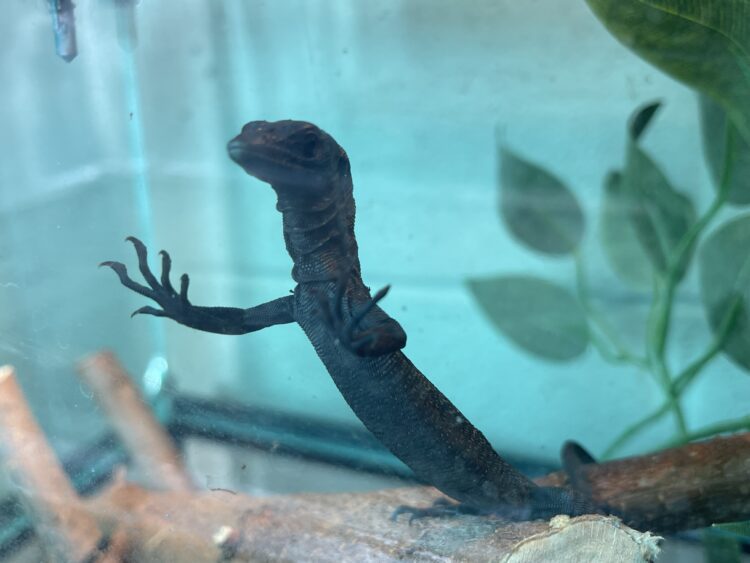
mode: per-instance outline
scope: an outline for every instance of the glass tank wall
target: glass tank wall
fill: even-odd
[[[103,261],[123,261],[134,279],[143,284],[129,235],[148,245],[152,270],[160,272],[159,250],[167,249],[173,260],[172,281],[189,272],[192,304],[248,307],[288,295],[295,287],[274,191],[230,161],[225,144],[250,120],[306,120],[328,132],[349,155],[356,203],[356,234],[364,282],[374,290],[392,285],[380,305],[409,335],[404,353],[510,461],[537,473],[558,467],[561,444],[576,439],[598,459],[635,455],[747,428],[750,387],[745,305],[748,228],[743,196],[749,135],[746,87],[736,69],[747,63],[747,2],[732,2],[735,20],[722,2],[611,2],[391,0],[377,2],[204,0],[145,2],[79,0],[74,9],[77,55],[69,64],[55,53],[53,17],[43,1],[6,0],[0,38],[0,123],[0,364],[12,364],[37,418],[59,455],[71,460],[109,428],[91,393],[74,374],[77,360],[105,348],[116,354],[166,425],[177,410],[208,438],[255,432],[248,440],[292,459],[310,458],[410,474],[365,432],[296,322],[241,336],[211,334],[132,311],[154,302],[123,287]],[[261,492],[384,487],[371,473],[339,479],[340,463],[246,475],[237,462],[245,452],[183,437],[198,485]],[[626,12],[648,4],[654,29],[635,25]]]

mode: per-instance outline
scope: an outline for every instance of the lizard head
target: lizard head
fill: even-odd
[[[348,160],[345,152],[332,137],[313,124],[301,121],[286,120],[277,122],[255,121],[247,123],[239,134],[229,142],[227,147],[229,156],[249,174],[272,185],[277,192],[282,190],[290,195],[309,196],[316,196],[329,189],[340,173],[348,173]]]

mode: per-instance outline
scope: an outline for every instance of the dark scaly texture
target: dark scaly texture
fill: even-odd
[[[302,327],[344,398],[365,426],[419,477],[459,502],[460,510],[471,512],[491,512],[515,519],[547,518],[559,513],[575,515],[596,511],[581,495],[571,490],[539,487],[502,459],[492,448],[489,442],[435,386],[401,352],[407,338],[399,324],[375,304],[387,293],[386,287],[373,297],[362,281],[354,231],[355,207],[348,156],[335,140],[313,124],[295,121],[249,122],[228,145],[229,156],[251,175],[271,185],[278,196],[277,209],[282,213],[284,238],[294,264],[292,275],[297,284],[292,295],[249,309],[192,306],[187,299],[188,277],[183,275],[179,293],[170,285],[170,256],[163,251],[161,280],[157,280],[147,266],[145,245],[131,237],[138,255],[140,270],[149,287],[138,284],[128,277],[125,266],[116,262],[104,263],[114,269],[125,286],[156,301],[162,308],[145,307],[135,312],[163,316],[199,330],[238,335],[276,324],[296,322]],[[439,515],[456,507],[437,506],[430,509],[406,509],[414,515]]]

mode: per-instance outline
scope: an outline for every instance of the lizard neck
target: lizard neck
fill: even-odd
[[[282,186],[273,186],[278,196],[277,209],[282,215],[284,238],[287,250],[294,263],[292,277],[298,283],[309,283],[337,280],[346,269],[350,269],[352,275],[360,276],[360,268],[356,240],[354,236],[354,222],[355,208],[351,177],[347,174],[335,178],[327,188],[318,191],[314,197],[298,195],[299,190],[286,189]]]

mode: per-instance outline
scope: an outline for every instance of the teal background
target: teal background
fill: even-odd
[[[534,255],[512,239],[497,218],[496,141],[553,171],[574,190],[588,215],[585,244],[594,296],[628,341],[639,343],[649,295],[626,290],[604,263],[596,240],[602,178],[624,160],[625,120],[636,106],[659,97],[666,104],[644,143],[677,186],[704,208],[712,192],[701,154],[696,100],[693,93],[643,62],[611,38],[582,2],[490,0],[281,1],[143,1],[136,9],[137,44],[130,50],[116,27],[117,13],[109,2],[80,0],[76,13],[80,55],[69,65],[55,57],[49,16],[42,2],[7,0],[0,28],[0,155],[0,363],[13,363],[43,425],[63,451],[98,433],[101,417],[73,374],[73,364],[82,355],[104,347],[115,350],[132,373],[142,376],[153,356],[165,355],[179,390],[350,422],[355,419],[297,326],[281,326],[238,338],[202,334],[163,320],[128,317],[145,300],[121,288],[111,272],[95,268],[103,259],[123,260],[136,272],[132,249],[122,239],[131,233],[172,254],[175,274],[190,272],[193,303],[249,306],[286,294],[292,285],[272,190],[247,176],[226,157],[224,145],[249,119],[306,119],[329,131],[350,154],[358,209],[356,229],[365,279],[370,286],[394,285],[383,307],[407,329],[409,358],[504,452],[541,460],[554,460],[563,441],[575,437],[597,454],[625,427],[661,405],[660,390],[646,374],[605,364],[592,349],[578,360],[558,365],[531,358],[494,331],[466,290],[465,278],[503,273],[537,274],[572,288],[573,262]],[[689,392],[685,405],[689,425],[695,427],[745,414],[750,379],[721,357]],[[683,364],[696,356],[709,339],[693,271],[678,302],[671,360]],[[669,417],[630,445],[628,452],[656,446],[672,434]]]

